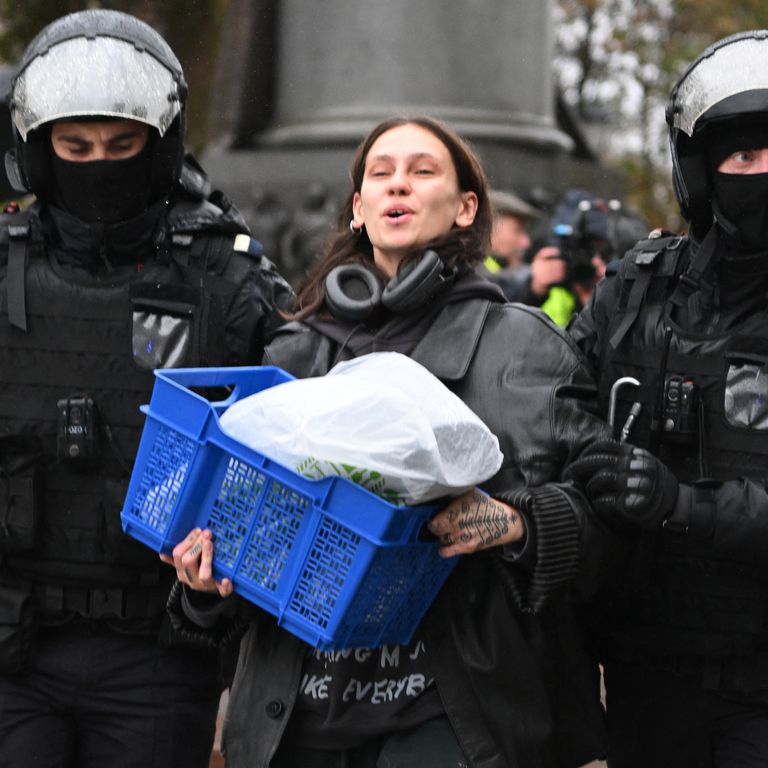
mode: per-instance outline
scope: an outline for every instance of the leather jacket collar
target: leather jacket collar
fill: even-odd
[[[355,356],[378,351],[396,351],[410,356],[440,378],[446,380],[457,380],[465,375],[477,345],[491,304],[505,302],[504,295],[497,286],[474,272],[469,272],[461,278],[447,291],[439,296],[426,310],[402,315],[391,315],[389,320],[377,327],[371,328],[361,323],[311,316],[302,321],[308,326],[337,343],[341,347],[336,359],[341,360],[345,350],[351,351]]]
[[[480,338],[492,302],[484,298],[476,298],[445,306],[438,317],[414,350],[412,358],[421,364],[442,380],[457,380],[463,378],[466,374]]]

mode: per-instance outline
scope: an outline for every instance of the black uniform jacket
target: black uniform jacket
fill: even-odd
[[[717,670],[720,690],[742,691],[768,688],[768,580],[765,555],[768,544],[768,410],[768,384],[763,367],[768,355],[768,315],[765,311],[768,282],[762,253],[750,262],[721,237],[712,261],[699,284],[677,307],[669,300],[700,245],[690,238],[675,238],[662,254],[663,239],[641,241],[598,286],[590,302],[568,329],[599,376],[600,399],[606,409],[611,384],[623,376],[635,376],[641,387],[625,390],[617,408],[617,426],[623,423],[630,400],[641,400],[643,408],[629,435],[629,441],[656,451],[680,482],[680,498],[673,522],[652,535],[635,532],[633,545],[623,558],[623,575],[607,584],[608,592],[595,604],[611,612],[599,620],[606,658],[677,669],[684,660],[705,660]],[[667,407],[664,380],[673,377],[692,383],[698,404],[693,413],[696,427],[688,437],[665,424],[675,414]],[[617,345],[613,334],[632,302],[631,293],[643,270],[653,270],[633,323]],[[655,447],[650,437],[650,418],[658,405],[663,405],[665,427]],[[648,253],[660,254],[651,263]]]
[[[262,355],[265,336],[284,321],[278,306],[292,303],[292,291],[252,238],[234,205],[225,209],[180,187],[167,204],[163,199],[134,218],[108,227],[90,225],[57,208],[35,203],[27,210],[0,215],[0,461],[3,474],[19,471],[25,504],[0,490],[0,518],[4,519],[0,547],[0,626],[12,625],[18,620],[11,607],[31,592],[46,621],[57,623],[72,612],[153,632],[165,617],[165,602],[173,573],[151,550],[122,533],[120,513],[145,418],[138,407],[150,399],[154,367],[241,365]],[[82,444],[94,454],[80,464],[67,458],[67,445],[60,408],[71,401],[80,410],[89,402],[84,430],[90,438]]]

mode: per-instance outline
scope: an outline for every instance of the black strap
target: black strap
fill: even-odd
[[[768,437],[763,430],[736,429],[725,427],[719,427],[716,432],[710,427],[708,435],[710,443],[714,446],[718,452],[730,452],[739,455],[750,454],[756,458],[768,456]],[[722,411],[711,414],[712,420],[725,418]],[[744,475],[743,468],[738,474]]]
[[[26,265],[27,244],[30,230],[29,224],[14,224],[8,226],[9,240],[8,265],[6,285],[9,323],[23,331],[27,330],[25,277]]]
[[[189,233],[174,233],[171,238],[170,258],[180,270],[187,284],[199,287],[204,284],[212,293],[227,296],[231,291],[235,281],[207,269],[207,260],[203,259],[206,246],[206,241],[210,242],[211,238],[207,237],[197,237]],[[222,242],[220,247],[233,252],[233,236],[218,236]]]
[[[640,271],[634,281],[630,293],[624,315],[618,327],[612,335],[609,342],[612,349],[616,349],[637,318],[653,274],[652,266]]]
[[[674,261],[671,265],[664,259],[659,270],[660,256],[668,252],[676,252],[686,240],[684,236],[668,235],[661,237],[652,237],[639,243],[624,258],[624,263],[631,264],[630,271],[624,279],[633,281],[627,303],[622,314],[617,317],[619,324],[611,334],[609,340],[609,348],[615,351],[638,317],[651,281],[655,274],[666,277],[671,277],[677,260],[677,254]]]
[[[670,350],[666,367],[671,371],[682,375],[719,376],[723,374],[724,368],[724,361],[721,354],[711,354],[703,355],[692,353],[683,353]],[[664,349],[661,343],[657,343],[652,346],[642,348],[638,347],[612,357],[612,362],[623,367],[635,369],[647,369],[653,371],[660,371]]]
[[[194,239],[191,234],[174,233],[171,237],[171,259],[180,266],[185,267],[189,266],[191,249]]]
[[[715,252],[718,240],[717,228],[714,224],[707,233],[685,271],[680,277],[673,293],[669,300],[673,306],[679,307],[686,303],[688,298],[701,284],[703,276]]]
[[[147,619],[155,617],[162,612],[167,591],[149,587],[135,587],[125,588],[115,587],[95,588],[79,586],[44,584],[34,584],[33,594],[43,615],[54,616],[69,613],[73,613],[86,618]]]

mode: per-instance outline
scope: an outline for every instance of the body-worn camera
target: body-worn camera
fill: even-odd
[[[679,375],[668,375],[665,380],[663,425],[665,433],[682,437],[695,436],[698,431],[698,406],[699,400],[697,388],[692,380]]]
[[[92,461],[99,456],[99,433],[97,408],[92,398],[86,394],[78,394],[57,401],[58,415],[57,453],[59,458],[77,462]]]

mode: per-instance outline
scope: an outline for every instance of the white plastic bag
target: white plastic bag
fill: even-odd
[[[237,440],[310,479],[339,474],[398,504],[417,504],[448,495],[457,495],[497,473],[503,458],[496,438],[482,421],[456,396],[420,364],[397,352],[369,354],[337,365],[326,376],[290,381],[247,397],[230,406],[220,419],[222,429]]]

